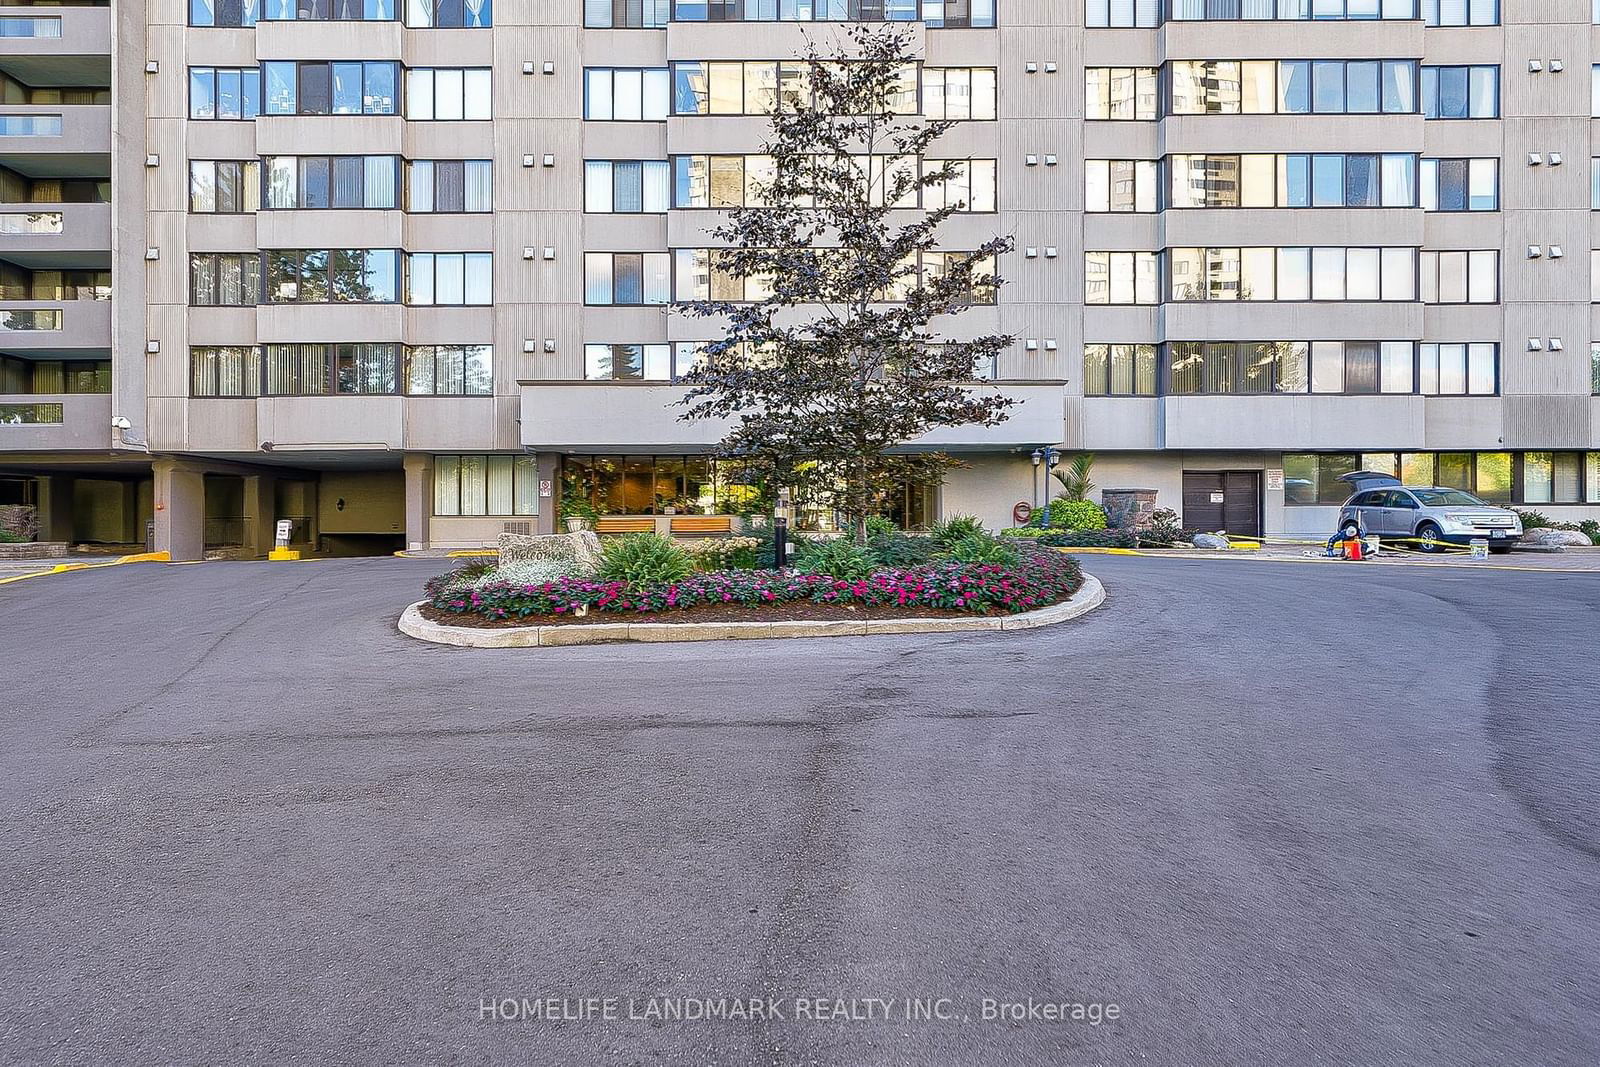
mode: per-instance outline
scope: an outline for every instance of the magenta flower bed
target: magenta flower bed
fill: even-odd
[[[1063,600],[1075,592],[1082,580],[1077,562],[1063,553],[1024,551],[1017,566],[940,562],[912,568],[879,571],[864,579],[848,581],[787,571],[736,570],[696,574],[681,581],[640,586],[589,579],[567,578],[541,585],[493,583],[466,593],[446,590],[443,577],[431,580],[424,586],[429,604],[443,612],[495,619],[568,615],[584,605],[592,612],[639,615],[710,605],[758,605],[805,601],[821,604],[948,610],[981,614],[1002,614],[1022,612]]]

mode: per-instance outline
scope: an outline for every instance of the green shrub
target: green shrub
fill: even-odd
[[[947,548],[947,557],[960,563],[976,564],[995,564],[1015,566],[1020,558],[1017,548],[987,534],[981,534],[965,537],[953,542]]]
[[[833,539],[810,542],[805,547],[796,564],[796,569],[805,574],[824,575],[839,580],[851,581],[869,577],[877,565],[877,561],[870,551],[863,549],[847,536]]]
[[[1137,547],[1139,537],[1131,530],[1126,528],[1117,529],[1067,530],[1055,530],[1038,539],[1035,543],[1045,547],[1098,547],[1131,548]]]
[[[1104,529],[1108,526],[1106,513],[1098,504],[1084,500],[1069,500],[1058,498],[1051,501],[1049,505],[1049,525],[1053,527],[1076,530],[1095,530]]]
[[[895,536],[901,533],[900,529],[890,520],[882,516],[875,515],[867,517],[865,525],[868,541],[875,539]]]
[[[599,577],[608,581],[620,581],[633,585],[676,582],[694,571],[693,562],[687,552],[669,538],[656,533],[635,533],[603,541]]]
[[[1525,530],[1544,528],[1550,528],[1554,525],[1549,518],[1540,512],[1517,510],[1516,513],[1519,517]]]
[[[717,538],[710,537],[679,542],[680,546],[689,554],[697,570],[705,572],[755,568],[758,564],[758,555],[761,543],[755,536],[734,536]]]
[[[1012,538],[1031,539],[1037,539],[1048,535],[1053,532],[1049,528],[1033,526],[1009,528],[999,532],[999,536]]]
[[[1578,525],[1579,530],[1588,536],[1592,544],[1600,545],[1600,521],[1593,519],[1584,519]]]
[[[931,538],[907,535],[896,531],[888,536],[869,538],[868,549],[882,566],[899,569],[922,565],[932,560],[940,552],[940,545]]]
[[[1156,546],[1166,546],[1175,544],[1184,539],[1182,526],[1175,511],[1165,508],[1155,510],[1152,514],[1150,524],[1138,534],[1138,542],[1145,545]]]
[[[932,526],[929,532],[929,537],[943,547],[965,538],[974,535],[983,535],[987,532],[978,518],[968,515],[955,515]]]
[[[0,543],[24,543],[27,539],[20,535],[4,529],[0,529]]]

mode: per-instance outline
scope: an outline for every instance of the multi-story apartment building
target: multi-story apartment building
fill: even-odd
[[[563,509],[649,517],[742,511],[751,495],[736,465],[709,458],[716,427],[679,421],[677,385],[708,325],[670,310],[672,300],[738,297],[743,283],[712,268],[709,231],[761,171],[766,109],[791,81],[794,59],[846,20],[905,21],[917,42],[916,109],[962,123],[941,141],[941,158],[967,161],[947,247],[1013,234],[998,301],[962,317],[959,328],[1018,337],[984,375],[1018,402],[1006,424],[933,437],[969,463],[940,486],[908,490],[896,510],[910,522],[964,511],[1004,525],[1017,502],[1040,499],[1037,449],[1094,450],[1100,485],[1152,488],[1190,524],[1247,533],[1326,533],[1343,490],[1338,474],[1373,467],[1566,516],[1600,514],[1599,247],[1600,176],[1591,128],[1600,111],[1600,0],[500,0],[150,0],[119,6],[4,6],[0,11],[0,501],[36,502],[55,538],[116,542],[144,539],[182,559],[223,543],[264,551],[273,519],[294,518],[296,538],[333,552],[483,543],[505,529],[554,530]]]

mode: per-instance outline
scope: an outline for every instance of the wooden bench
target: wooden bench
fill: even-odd
[[[644,517],[621,517],[609,516],[596,518],[594,529],[597,534],[613,534],[653,532],[656,527],[654,518]]]
[[[730,515],[710,516],[690,515],[692,516],[673,516],[670,521],[670,530],[673,535],[688,534],[700,535],[717,534],[732,534],[732,523]]]

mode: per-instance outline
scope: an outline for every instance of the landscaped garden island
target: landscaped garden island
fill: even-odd
[[[1085,582],[1076,560],[1058,551],[1020,540],[994,537],[971,518],[954,518],[921,535],[905,534],[886,522],[872,521],[865,546],[849,538],[792,537],[788,567],[776,569],[773,531],[769,528],[750,536],[681,542],[649,532],[601,539],[588,532],[538,537],[505,536],[497,560],[475,561],[429,581],[418,613],[432,623],[485,628],[548,626],[633,621],[660,623],[732,623],[1004,617],[1034,611],[1069,600]]]

